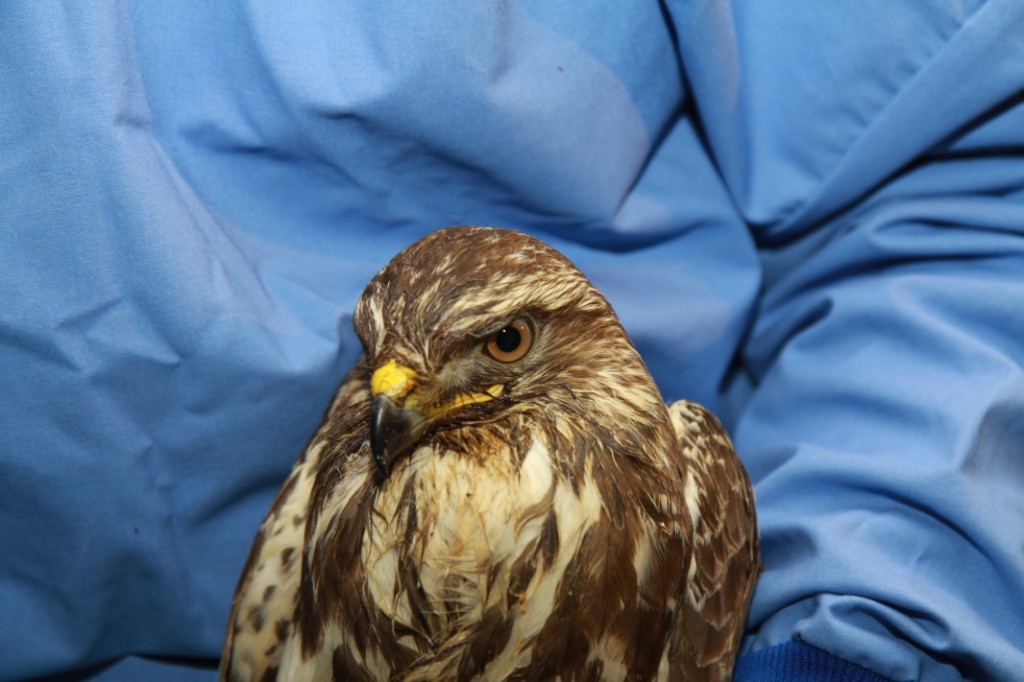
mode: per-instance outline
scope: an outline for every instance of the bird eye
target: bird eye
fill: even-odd
[[[528,320],[519,318],[506,325],[487,338],[484,348],[486,354],[499,362],[508,363],[514,362],[522,358],[531,348],[533,341],[533,330]]]

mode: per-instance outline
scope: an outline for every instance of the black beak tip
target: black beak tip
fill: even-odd
[[[386,476],[387,472],[386,443],[384,435],[385,426],[382,422],[382,410],[380,407],[380,397],[374,399],[371,415],[370,434],[370,439],[371,451],[375,462],[381,474]]]
[[[370,433],[371,452],[382,476],[387,476],[396,458],[410,448],[418,439],[425,421],[420,413],[400,406],[385,395],[378,395],[373,399],[371,416]]]

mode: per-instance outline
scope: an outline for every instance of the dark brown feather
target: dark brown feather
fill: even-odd
[[[693,653],[686,664],[690,679],[730,680],[742,636],[749,604],[760,568],[757,525],[754,509],[754,492],[746,472],[735,453],[726,433],[714,415],[694,402],[679,402],[672,406],[671,413],[684,452],[690,464],[689,470],[701,492],[700,519],[694,531],[693,552],[698,569],[687,588],[688,594],[678,635],[679,647],[692,649]]]

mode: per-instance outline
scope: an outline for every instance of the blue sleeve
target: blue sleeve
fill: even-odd
[[[358,349],[349,316],[363,285],[390,256],[428,230],[461,222],[530,230],[563,250],[608,294],[669,399],[696,398],[724,417],[757,484],[765,564],[737,680],[1012,679],[1024,666],[1024,556],[1024,376],[1024,209],[1023,11],[1011,0],[900,8],[894,3],[772,12],[765,3],[614,3],[600,10],[573,2],[333,3],[6,3],[0,13],[0,584],[0,679],[210,681],[222,642],[231,595],[256,526]]]
[[[776,11],[763,4],[693,3],[677,13],[684,64],[696,95],[712,152],[759,245],[764,277],[760,304],[728,390],[736,406],[735,440],[756,483],[765,568],[753,605],[748,652],[800,641],[894,680],[1018,679],[1024,667],[1024,553],[1024,142],[1024,12],[1018,2],[918,5],[849,4],[845,9]],[[789,679],[783,675],[766,678],[744,665],[738,679]]]

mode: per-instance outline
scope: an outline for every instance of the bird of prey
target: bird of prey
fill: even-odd
[[[747,475],[715,416],[691,401],[666,407],[646,367],[604,296],[562,254],[530,236],[499,228],[455,227],[429,234],[396,256],[371,280],[358,302],[353,322],[365,351],[344,380],[318,429],[277,496],[254,542],[233,603],[221,671],[225,681],[730,680],[760,562],[753,492]]]

